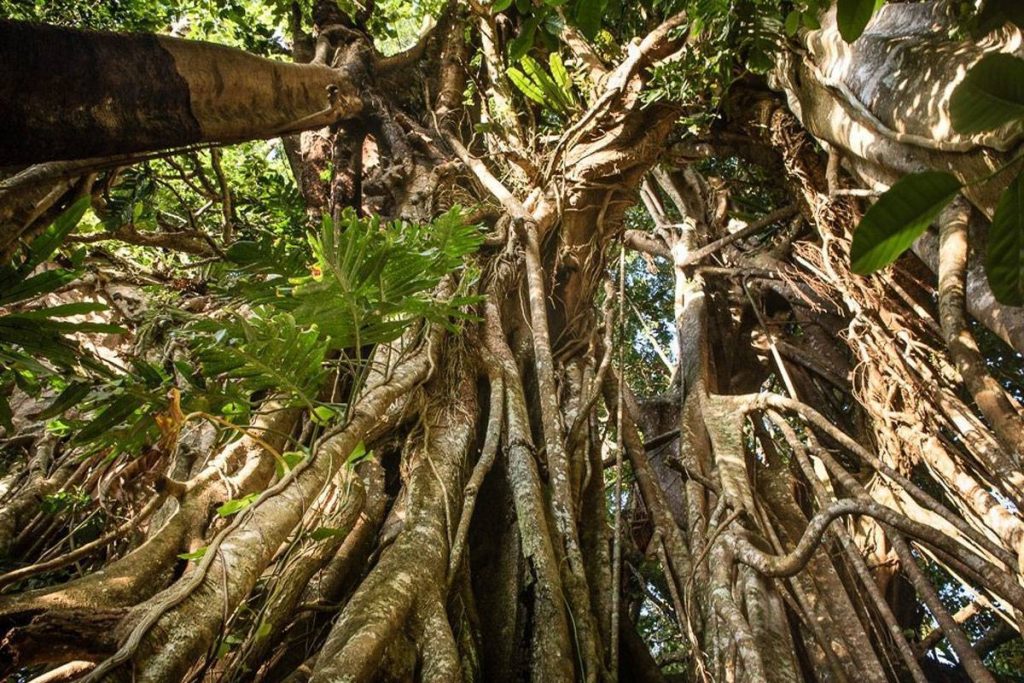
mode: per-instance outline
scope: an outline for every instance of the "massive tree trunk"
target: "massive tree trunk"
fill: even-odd
[[[79,459],[70,441],[26,438],[27,467],[3,496],[0,512],[2,672],[65,675],[91,681],[666,680],[670,664],[638,636],[637,624],[654,604],[665,613],[688,680],[993,680],[983,661],[987,640],[1018,638],[1024,606],[1024,536],[1019,411],[987,371],[965,323],[965,307],[1017,349],[1017,315],[972,297],[963,216],[945,216],[932,262],[941,282],[909,259],[876,280],[858,279],[849,269],[849,237],[862,207],[835,190],[836,172],[807,133],[842,151],[852,177],[886,182],[908,170],[943,165],[952,144],[964,175],[985,167],[993,140],[946,139],[892,103],[897,92],[863,104],[899,134],[935,143],[903,156],[866,147],[837,114],[846,104],[809,70],[844,77],[811,60],[779,66],[786,97],[736,89],[745,102],[689,157],[666,143],[682,110],[670,103],[642,100],[652,70],[685,44],[686,15],[667,17],[610,66],[570,27],[561,38],[585,68],[589,98],[554,142],[543,145],[509,106],[515,97],[494,44],[498,24],[487,8],[446,9],[432,32],[406,54],[381,58],[360,26],[320,6],[317,49],[285,64],[202,43],[0,23],[0,112],[19,132],[0,145],[0,164],[38,164],[7,181],[7,203],[110,163],[43,164],[287,134],[285,148],[310,215],[342,216],[345,210],[425,223],[457,203],[470,206],[489,232],[472,264],[479,277],[443,281],[435,295],[480,294],[460,328],[419,321],[394,342],[374,347],[366,376],[330,377],[323,390],[355,385],[345,419],[315,438],[314,416],[270,396],[242,438],[220,447],[198,439],[175,458],[155,448],[145,460]],[[623,365],[626,289],[620,248],[638,251],[670,286],[677,355],[669,392],[655,401],[635,396]],[[34,512],[39,496],[58,491],[100,492],[119,479],[125,523],[86,547],[67,550],[57,527]],[[700,162],[739,157],[782,199],[748,229],[727,234],[721,186],[702,176]],[[58,61],[100,74],[56,103],[43,82]],[[975,610],[953,615],[934,581],[948,573],[948,584],[969,592]],[[980,611],[997,624],[973,643],[961,621]],[[291,470],[274,467],[287,444],[297,442],[311,454]],[[470,76],[482,82],[482,113],[462,103]],[[631,206],[652,221],[648,231],[624,229]],[[968,199],[990,214],[994,191],[981,186]],[[223,519],[215,508],[250,495],[251,505]],[[893,38],[897,18],[884,14],[873,34]],[[363,443],[375,455],[352,468],[345,460]],[[10,36],[44,40],[39,50],[19,51]],[[806,37],[813,58],[835,29]],[[469,75],[466,55],[479,45],[483,67]],[[46,208],[60,206],[70,188],[55,185]],[[944,638],[956,661],[927,654]],[[37,223],[16,219],[11,244]],[[927,4],[889,6],[888,13],[924,11]],[[491,124],[476,131],[467,121],[473,114]],[[845,59],[856,70],[862,44]]]

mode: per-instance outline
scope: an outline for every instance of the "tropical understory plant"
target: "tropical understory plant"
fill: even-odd
[[[1024,444],[1020,146],[1023,94],[1021,12],[1015,3],[746,0],[375,2],[225,0],[209,3],[144,0],[97,5],[0,1],[0,308],[0,672],[14,681],[962,681],[1024,680]]]

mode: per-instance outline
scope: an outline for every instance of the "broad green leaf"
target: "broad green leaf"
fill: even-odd
[[[954,129],[963,134],[971,134],[995,129],[1007,123],[1024,117],[1024,60],[1009,54],[1000,53],[987,55],[970,68],[963,80],[955,89],[950,100],[950,113]]]
[[[961,189],[961,183],[953,176],[945,172],[928,171],[905,176],[884,193],[866,213],[855,231],[851,251],[851,267],[854,272],[864,275],[871,273],[891,263],[910,247]]]
[[[508,45],[508,57],[510,62],[516,62],[532,48],[534,43],[537,28],[539,24],[539,17],[533,16],[524,21],[519,33]]]
[[[531,57],[527,55],[520,60],[525,72],[530,78],[544,93],[545,104],[556,111],[563,112],[572,107],[571,95],[563,88]]]
[[[985,261],[985,268],[988,281],[996,300],[1003,304],[1017,306],[1024,306],[1024,171],[1012,181],[1000,198],[988,234],[988,243]]]
[[[53,269],[44,271],[23,279],[19,279],[15,276],[0,283],[0,306],[25,300],[42,294],[51,292],[72,281],[79,275],[76,271],[61,269]]]
[[[588,39],[593,40],[601,29],[601,25],[607,2],[607,0],[577,0],[573,17],[573,22]]]
[[[90,333],[113,334],[123,334],[128,331],[120,326],[108,323],[78,322],[64,322],[60,321],[46,320],[43,325],[44,329],[68,333]],[[19,314],[7,317],[12,318],[33,320],[27,316]]]
[[[307,406],[313,405],[313,396],[323,373],[321,367],[326,351],[326,342],[314,326],[299,326],[289,312],[271,316],[258,314],[248,319],[238,317],[233,323],[219,329],[199,347],[198,353],[206,375],[241,381],[248,391],[271,390],[287,392]],[[213,326],[200,324],[199,328],[208,329]]]
[[[495,0],[491,6],[492,13],[496,14],[504,11],[508,9],[512,4],[512,0]]]
[[[323,426],[328,424],[339,415],[336,410],[329,406],[323,405],[318,405],[313,410],[310,416],[314,423]]]
[[[570,92],[572,87],[572,82],[570,77],[558,52],[552,52],[549,56],[549,65],[553,78],[560,89],[565,92]]]
[[[15,430],[12,421],[13,415],[7,396],[0,394],[0,427],[6,430],[9,435]]]
[[[867,26],[875,12],[884,4],[884,0],[838,0],[836,19],[841,36],[847,43],[852,42],[859,38]]]
[[[796,34],[801,24],[801,13],[796,10],[791,10],[787,15],[785,19],[784,28],[786,35],[791,37]]]

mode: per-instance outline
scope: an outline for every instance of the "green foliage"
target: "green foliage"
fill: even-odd
[[[873,16],[886,0],[837,0],[836,20],[841,35],[846,42],[853,42],[861,35]]]
[[[78,488],[66,491],[59,491],[55,493],[43,495],[40,501],[40,508],[44,514],[55,515],[66,512],[72,512],[87,507],[91,501],[89,494],[82,491]]]
[[[218,507],[216,511],[219,517],[227,517],[232,516],[244,510],[249,507],[256,501],[260,494],[256,491],[238,499],[232,499],[227,501]]]
[[[88,209],[89,197],[83,197],[68,208],[40,235],[33,241],[22,256],[0,267],[0,306],[18,309],[0,316],[0,426],[11,429],[10,410],[6,388],[14,384],[31,395],[39,395],[43,387],[41,382],[77,376],[83,378],[104,374],[108,371],[98,360],[81,350],[77,341],[69,335],[80,333],[115,333],[123,331],[117,326],[99,323],[69,321],[65,318],[106,310],[106,306],[91,301],[44,307],[34,304],[40,297],[54,292],[79,276],[81,272],[74,268],[39,269],[56,251],[64,239],[73,231]]]
[[[955,130],[963,134],[971,134],[991,130],[1024,117],[1024,60],[1009,54],[998,53],[986,55],[970,69],[964,79],[956,88],[950,100],[950,113]]]
[[[586,38],[593,40],[596,36],[601,27],[603,17],[608,4],[607,0],[578,0],[575,4],[574,10],[572,16],[575,24]]]
[[[194,562],[200,561],[205,555],[208,549],[208,546],[202,546],[194,551],[177,555],[178,558]]]
[[[281,295],[273,305],[291,311],[300,325],[317,324],[330,349],[360,349],[366,345],[393,341],[412,323],[421,318],[448,325],[451,317],[463,317],[460,308],[472,301],[466,297],[456,297],[448,301],[436,300],[431,293],[443,277],[462,270],[465,257],[474,252],[483,240],[478,227],[465,224],[460,210],[457,206],[428,224],[400,222],[385,224],[375,217],[361,219],[348,208],[336,224],[326,218],[318,235],[308,240],[314,258],[313,275],[291,279],[290,286],[279,289]]]
[[[507,76],[519,90],[531,100],[564,116],[576,108],[576,104],[572,91],[572,83],[559,54],[553,51],[549,56],[550,76],[538,62],[528,55],[524,55],[519,60],[522,70],[512,67],[507,68]]]
[[[907,176],[892,186],[866,213],[855,234],[851,256],[854,271],[865,274],[889,264],[911,245],[961,189],[960,182],[947,173],[927,172]],[[950,114],[955,129],[962,134],[974,134],[994,130],[1009,123],[1024,120],[1024,60],[1009,54],[988,54],[974,65],[955,89],[950,100]],[[985,262],[986,277],[998,302],[1009,305],[1024,305],[1024,259],[1021,255],[1021,246],[1024,241],[1024,201],[1022,197],[1022,175],[1018,175],[1001,196],[992,222]],[[1004,22],[1020,17],[1013,12],[1005,13],[1003,4],[987,3],[977,20]],[[975,182],[992,179],[1015,163],[1016,159]]]
[[[346,459],[345,465],[349,467],[354,467],[365,460],[373,456],[373,451],[367,451],[364,443],[360,441],[353,450],[351,454]]]
[[[1013,180],[1001,197],[989,230],[985,265],[988,281],[994,295],[1000,303],[1017,306],[1024,305],[1024,171]]]
[[[906,176],[893,185],[865,214],[855,232],[851,249],[852,271],[861,274],[869,274],[895,261],[924,231],[961,189],[960,181],[946,172],[927,171]]]
[[[274,314],[266,310],[256,310],[249,316],[236,315],[228,324],[200,323],[196,328],[212,331],[207,337],[201,337],[196,349],[206,377],[221,380],[235,380],[240,388],[249,393],[264,391],[283,392],[308,407],[312,407],[315,400],[315,393],[323,373],[321,366],[326,355],[327,343],[315,325],[304,326],[297,324],[293,316],[287,312]]]
[[[307,457],[309,453],[302,451],[287,451],[282,453],[280,458],[276,463],[276,473],[279,478],[284,476],[293,469]]]

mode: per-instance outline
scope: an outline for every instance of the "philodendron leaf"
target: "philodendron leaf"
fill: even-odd
[[[1007,123],[1024,117],[1024,60],[1008,53],[988,54],[970,68],[963,80],[954,90],[950,102],[950,113],[954,129],[963,134],[971,134],[995,129]]]
[[[985,269],[988,281],[996,300],[1003,304],[1018,306],[1024,305],[1024,244],[1024,171],[1012,181],[1002,195],[997,206],[988,235],[988,243],[985,261]]]
[[[866,275],[886,266],[896,260],[928,227],[961,189],[961,183],[951,174],[934,171],[928,171],[905,176],[884,193],[866,213],[855,231],[851,251],[851,268],[855,273]]]
[[[884,0],[838,0],[836,18],[837,24],[842,38],[847,42],[853,42],[862,34],[875,12],[884,4]]]

